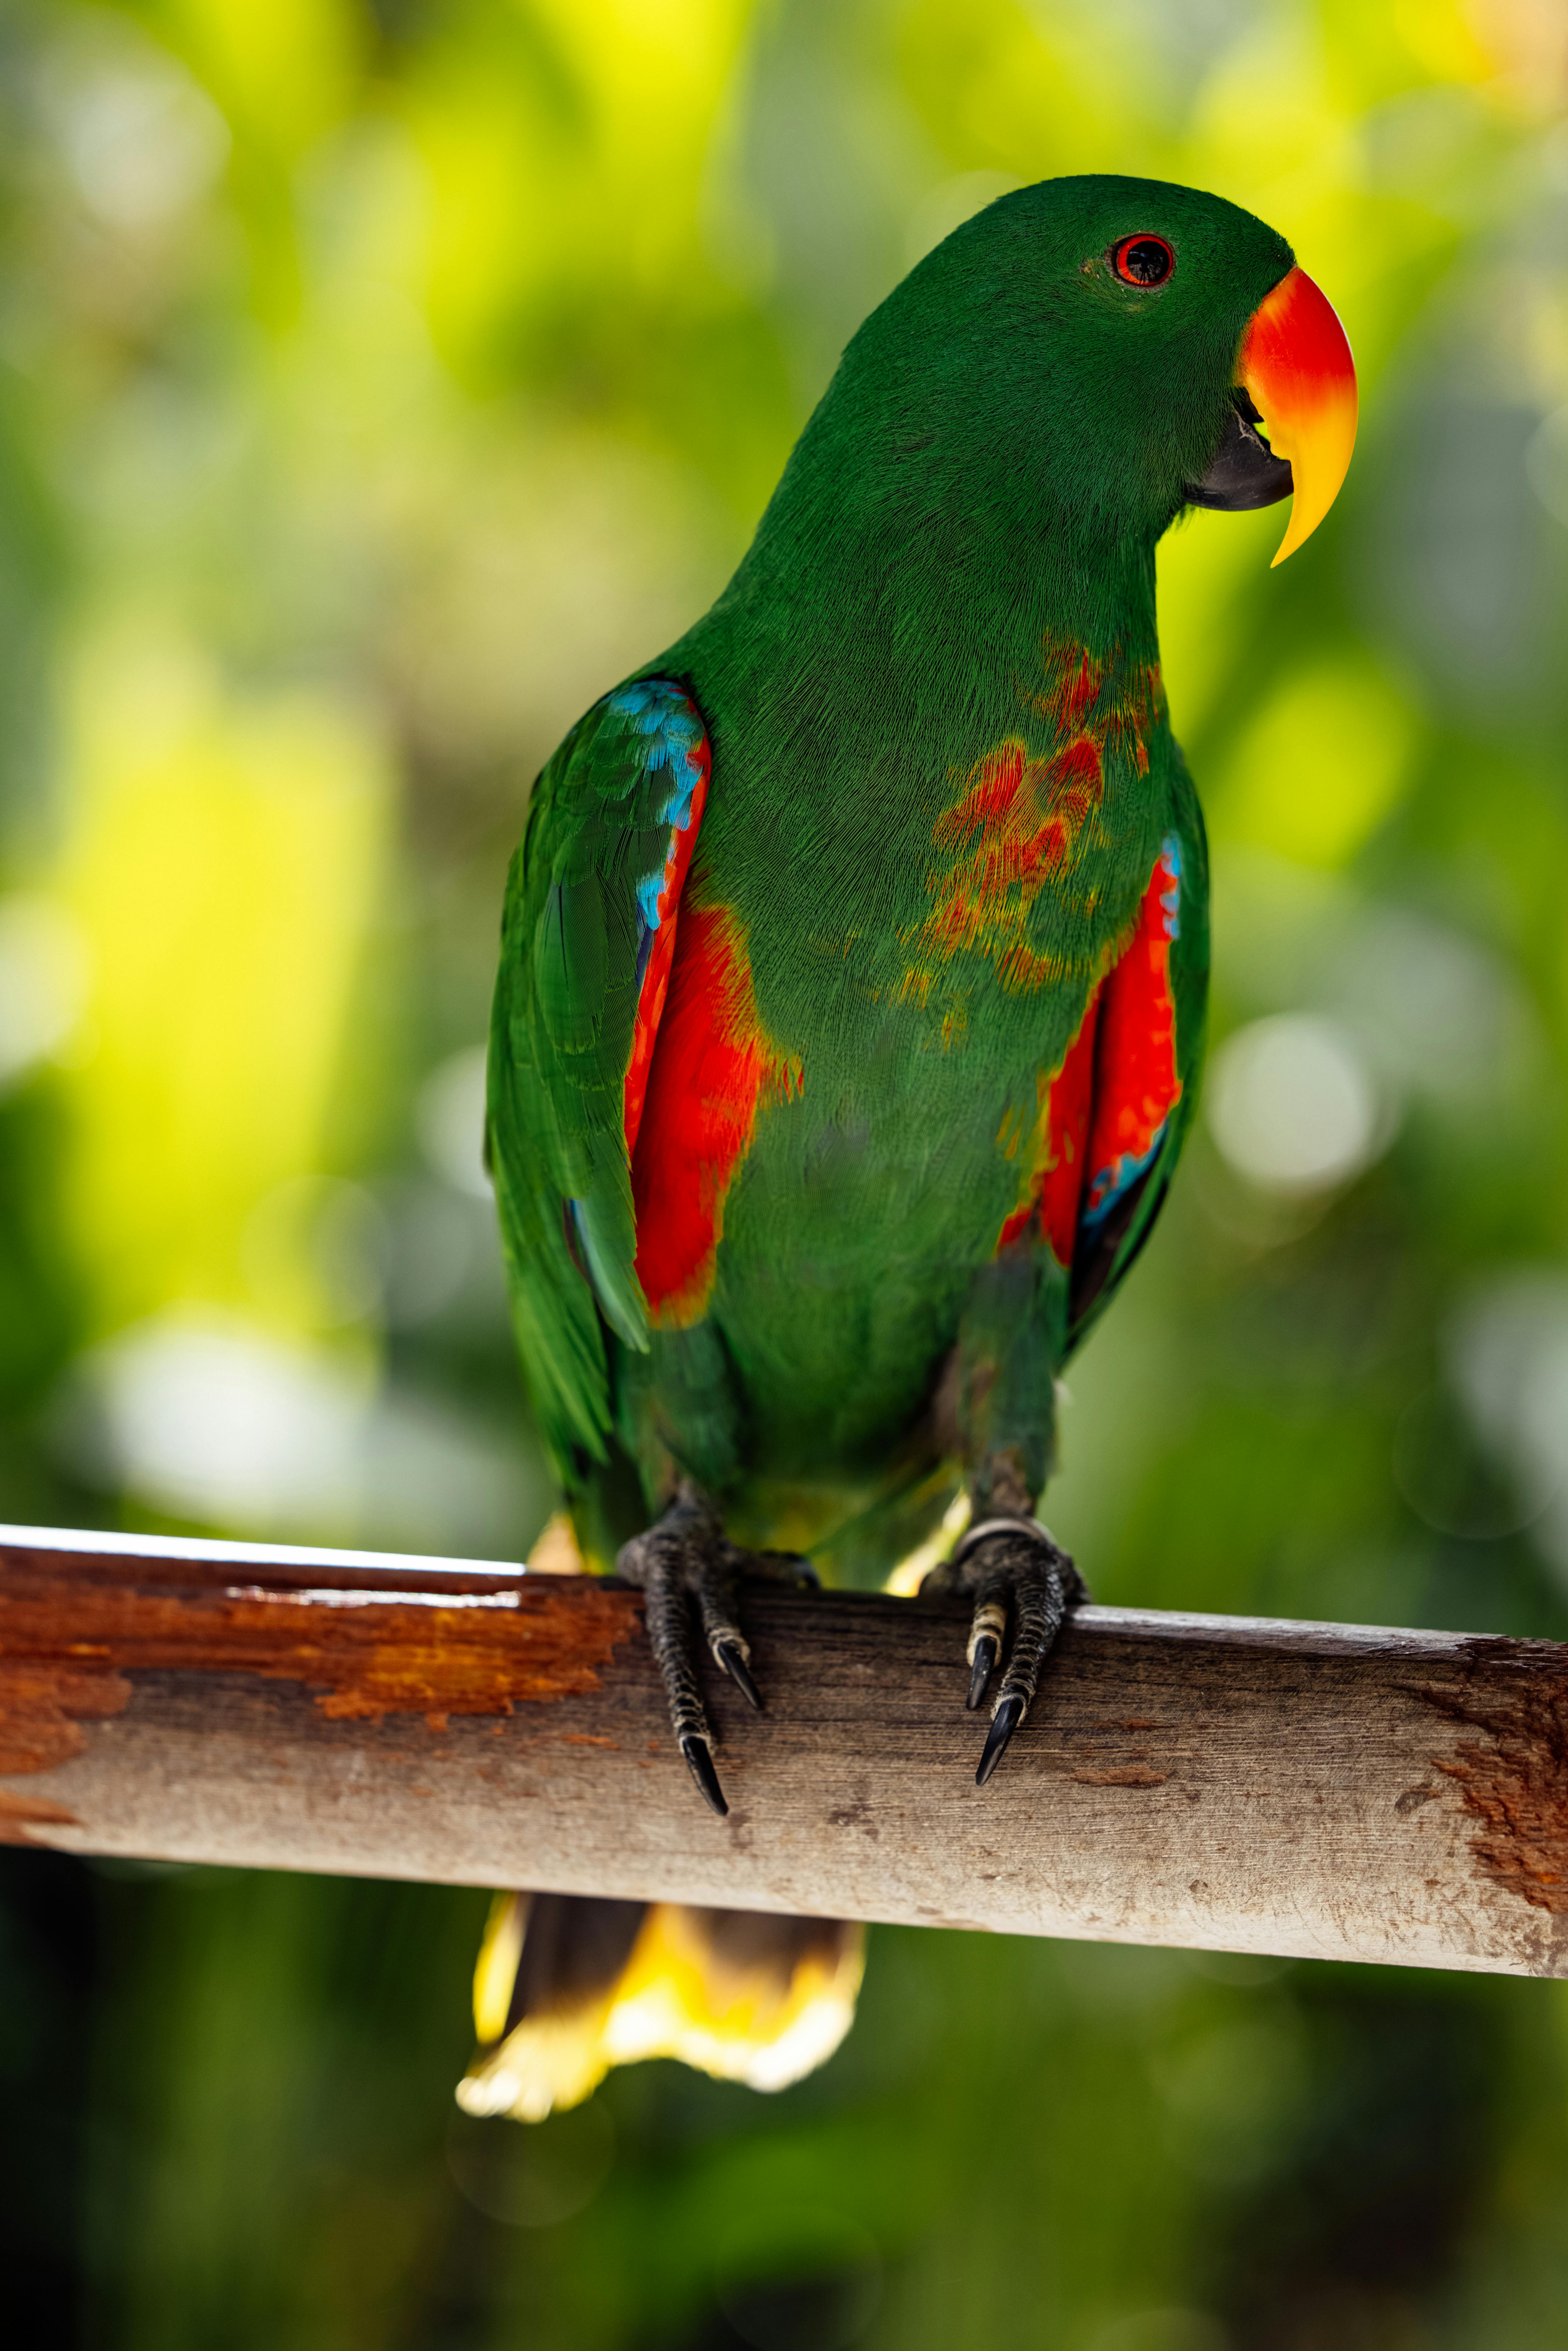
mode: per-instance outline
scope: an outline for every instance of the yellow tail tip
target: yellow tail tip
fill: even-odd
[[[486,2034],[499,2009],[502,2032],[524,1929],[508,1921],[528,1897],[498,1897],[475,1977],[481,2040],[489,2037],[455,2094],[465,2112],[537,2121],[584,2100],[613,2065],[670,2056],[709,2074],[764,2091],[784,2088],[821,2065],[837,2049],[852,2022],[864,1959],[864,1928],[840,1922],[709,1911],[657,1903],[645,1910],[624,1965],[611,1983],[586,1997],[550,1999],[498,2039]]]

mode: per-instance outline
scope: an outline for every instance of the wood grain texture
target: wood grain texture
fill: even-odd
[[[983,1792],[972,1781],[985,1720],[966,1715],[962,1606],[747,1586],[743,1611],[768,1711],[753,1718],[725,1682],[706,1680],[730,1817],[705,1812],[672,1745],[635,1592],[582,1578],[527,1576],[503,1566],[9,1531],[0,1533],[0,1838],[74,1851],[543,1888],[1032,1933],[1552,1975],[1568,1973],[1568,1650],[1555,1644],[1086,1608],[1071,1623],[998,1774]]]

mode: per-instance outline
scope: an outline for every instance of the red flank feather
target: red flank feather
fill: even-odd
[[[657,904],[659,924],[653,935],[639,995],[632,1051],[624,1081],[624,1128],[628,1155],[634,1157],[654,1047],[666,998],[678,925],[681,894],[705,809],[709,779],[710,756],[706,730],[697,750],[686,756],[698,769],[686,825],[673,830]]]
[[[636,1270],[652,1317],[668,1327],[685,1327],[700,1316],[710,1292],[727,1191],[754,1137],[758,1107],[766,1097],[788,1098],[804,1088],[800,1064],[779,1053],[760,1027],[743,930],[729,908],[687,904],[681,912],[670,978],[651,1067],[632,1170],[638,1242]]]

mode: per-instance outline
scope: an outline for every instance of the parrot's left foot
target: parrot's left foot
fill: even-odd
[[[993,1706],[991,1722],[976,1773],[977,1785],[984,1785],[992,1775],[1035,1696],[1040,1672],[1071,1608],[1088,1595],[1072,1560],[1032,1517],[988,1516],[966,1532],[950,1559],[925,1579],[922,1592],[962,1592],[975,1603],[966,1656],[971,1670],[967,1705],[971,1711],[980,1707],[1000,1658],[1011,1598],[1014,1631],[1010,1653]]]
[[[696,1786],[713,1811],[723,1817],[728,1810],[713,1761],[713,1740],[698,1683],[691,1604],[695,1601],[702,1638],[713,1658],[755,1710],[762,1711],[763,1700],[750,1670],[750,1649],[737,1622],[736,1581],[741,1574],[815,1583],[810,1567],[794,1553],[746,1552],[727,1541],[717,1510],[695,1486],[685,1481],[655,1525],[621,1548],[616,1572],[644,1590],[648,1636],[665,1687],[673,1730]]]

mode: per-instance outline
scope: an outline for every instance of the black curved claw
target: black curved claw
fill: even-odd
[[[713,1654],[716,1661],[736,1685],[753,1710],[764,1711],[763,1699],[737,1640],[729,1639],[717,1641],[714,1646]]]
[[[976,1774],[976,1784],[983,1787],[993,1774],[1026,1711],[1026,1701],[1019,1695],[1008,1695],[999,1701],[988,1732]]]
[[[718,1781],[708,1747],[703,1739],[694,1734],[688,1734],[681,1739],[681,1750],[696,1786],[714,1813],[722,1817],[727,1815],[728,1807]]]
[[[981,1635],[976,1644],[967,1708],[970,1711],[977,1709],[985,1695],[986,1690],[999,1656],[999,1642],[993,1634]]]

